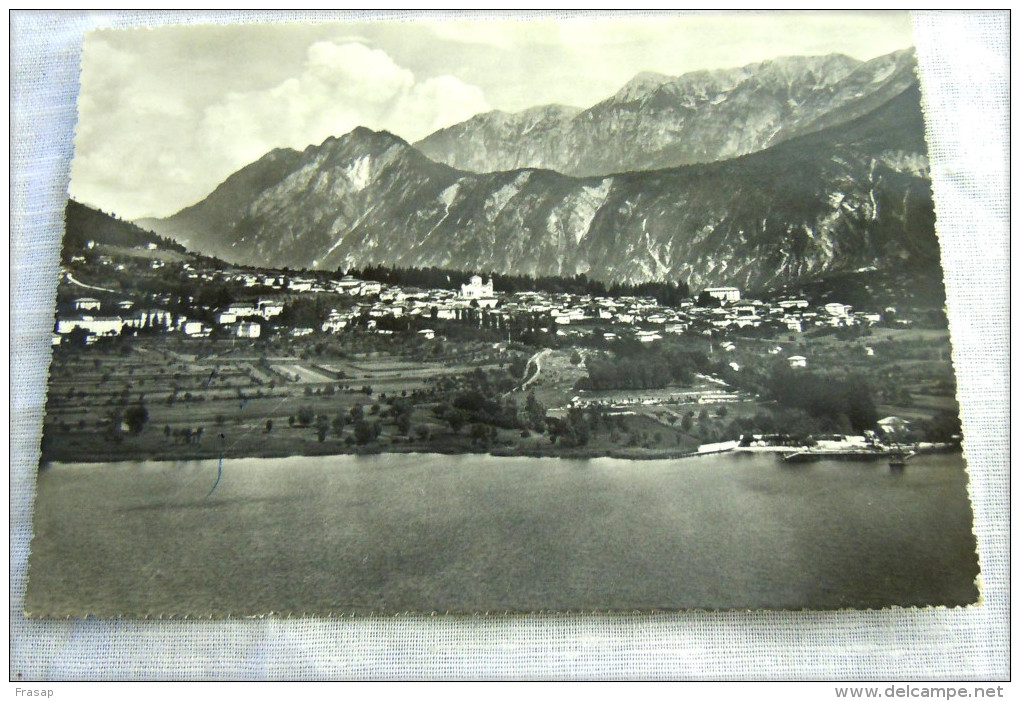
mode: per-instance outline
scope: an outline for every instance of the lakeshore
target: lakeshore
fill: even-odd
[[[790,455],[805,454],[816,459],[879,459],[888,458],[902,452],[922,454],[960,452],[960,445],[943,444],[902,449],[888,449],[867,453],[800,450],[793,448],[776,446],[764,447],[733,447],[692,451],[629,449],[541,448],[523,450],[507,447],[501,448],[465,450],[450,446],[445,450],[441,447],[409,444],[384,448],[379,446],[353,447],[309,443],[305,452],[295,453],[283,449],[276,451],[266,450],[254,455],[246,445],[238,445],[221,451],[211,450],[167,451],[149,455],[146,461],[159,462],[174,462],[219,459],[275,459],[299,457],[346,457],[389,455],[410,455],[483,456],[513,458],[557,458],[567,460],[586,460],[602,458],[639,461],[676,460],[704,457],[726,453],[739,454],[767,454],[782,459]],[[115,451],[83,454],[57,449],[52,460],[42,465],[74,462],[96,464],[137,462],[139,457]],[[724,443],[729,446],[737,441]]]
[[[302,457],[344,457],[423,454],[453,456],[475,456],[580,459],[611,458],[625,460],[656,460],[693,458],[705,455],[697,451],[684,450],[579,448],[558,448],[553,445],[522,448],[507,446],[484,448],[478,446],[411,442],[385,446],[351,446],[335,443],[318,443],[310,440],[301,442],[297,451],[292,445],[282,444],[275,448],[271,445],[260,446],[255,451],[251,443],[237,443],[222,447],[213,440],[208,445],[190,446],[183,451],[172,445],[163,450],[148,450],[143,453],[118,446],[81,453],[72,446],[54,446],[49,453],[49,460],[43,461],[42,466],[71,462],[97,464],[138,462],[141,458],[154,462],[173,462],[220,459],[276,459]]]
[[[272,434],[249,427],[221,427],[218,437],[215,433],[202,441],[182,443],[167,436],[133,436],[119,441],[97,440],[95,435],[87,436],[83,443],[73,434],[63,441],[49,444],[40,467],[53,463],[108,463],[140,461],[168,462],[219,459],[266,459],[309,457],[429,454],[433,455],[581,459],[611,458],[622,460],[675,460],[725,454],[770,454],[787,461],[809,461],[819,459],[867,460],[961,451],[960,443],[895,443],[865,442],[864,437],[849,435],[777,445],[760,440],[734,440],[699,444],[688,440],[682,448],[629,447],[612,445],[573,446],[549,441],[539,434],[524,442],[516,431],[499,431],[493,444],[479,442],[467,436],[437,433],[419,441],[411,436],[394,436],[389,441],[359,445],[348,442],[315,440],[306,429],[285,427]]]

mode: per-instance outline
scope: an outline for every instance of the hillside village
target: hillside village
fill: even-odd
[[[710,287],[666,305],[649,296],[499,289],[490,276],[448,276],[444,288],[372,280],[373,274],[283,270],[235,266],[193,255],[159,239],[107,244],[90,239],[63,256],[53,337],[54,353],[44,448],[52,460],[73,454],[112,459],[151,454],[169,456],[308,454],[380,450],[650,457],[689,454],[707,445],[748,436],[799,436],[798,443],[821,431],[885,433],[900,439],[948,438],[958,432],[947,332],[931,309],[875,305],[858,307],[833,299],[784,294],[749,296],[737,287]],[[800,383],[802,397],[782,397],[782,387]],[[859,386],[870,392],[859,401],[848,399]],[[844,410],[840,403],[864,404],[866,411]]]
[[[364,319],[365,330],[384,335],[393,334],[393,321],[404,320],[426,338],[434,337],[435,330],[428,328],[430,320],[463,321],[498,329],[510,329],[523,320],[547,325],[541,328],[563,338],[612,340],[627,337],[649,344],[671,334],[699,333],[708,336],[731,330],[771,327],[800,333],[809,328],[871,326],[883,320],[881,311],[857,310],[835,301],[813,307],[804,299],[744,300],[736,287],[705,288],[699,300],[688,300],[675,307],[663,307],[650,298],[626,297],[619,298],[537,292],[500,293],[494,290],[492,282],[476,275],[458,290],[408,288],[345,276],[333,281],[299,274],[261,273],[243,269],[199,270],[189,263],[180,263],[181,276],[196,283],[227,284],[251,293],[250,298],[220,306],[201,305],[192,295],[178,301],[177,309],[168,309],[169,295],[153,294],[142,297],[78,285],[82,292],[94,291],[107,292],[103,301],[93,296],[74,297],[71,306],[58,309],[53,345],[78,339],[89,345],[101,339],[148,329],[202,339],[214,334],[250,339],[269,334],[307,335],[313,333],[338,333]],[[283,323],[280,318],[288,299],[299,295],[337,294],[351,301],[342,308],[333,308],[317,329]],[[99,265],[125,271],[125,263],[115,263],[110,256],[98,256]],[[77,284],[71,265],[63,267],[62,278],[73,285]],[[790,356],[791,365],[805,366],[806,358]],[[156,259],[149,265],[154,271],[164,266]],[[898,325],[909,326],[911,322],[900,318]],[[71,263],[84,263],[80,256]]]

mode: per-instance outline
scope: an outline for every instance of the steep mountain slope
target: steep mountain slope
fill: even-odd
[[[238,218],[247,206],[252,195],[276,185],[301,163],[303,153],[290,149],[275,149],[255,162],[244,167],[231,175],[215,190],[214,194],[166,219],[147,218],[137,221],[140,227],[153,229],[180,242],[186,246],[214,256],[230,252],[229,242],[216,237],[203,236],[201,241],[191,242],[192,232],[230,232],[238,223]]]
[[[736,284],[747,289],[796,280],[822,273],[868,266],[925,265],[938,262],[918,89],[913,85],[861,117],[737,159],[683,167],[578,179],[538,168],[475,174],[432,162],[396,136],[362,129],[305,150],[291,171],[245,198],[238,198],[230,179],[203,202],[153,226],[156,230],[189,241],[193,248],[238,262],[279,266],[331,268],[383,263],[417,267],[432,266],[513,273],[571,275],[583,272],[598,279],[629,281],[681,279],[695,288],[711,284]]]
[[[114,216],[69,199],[65,207],[65,228],[62,240],[61,259],[66,261],[88,249],[88,242],[126,247],[142,247],[148,244],[155,244],[162,248],[184,252],[185,248],[178,243],[159,236],[133,223],[118,219]]]
[[[907,49],[863,63],[843,55],[780,58],[739,68],[692,72],[675,78],[653,73],[640,73],[612,97],[588,109],[537,108],[513,115],[496,112],[484,114],[436,132],[414,145],[432,160],[479,173],[528,167],[546,168],[581,177],[626,171],[662,168],[727,159],[758,151],[794,137],[860,117],[916,82],[914,52]]]
[[[572,140],[572,120],[583,110],[575,107],[552,105],[538,107],[511,114],[499,110],[476,115],[464,122],[436,132],[415,144],[416,148],[431,159],[464,170],[476,172],[489,172],[530,167],[557,169],[561,162],[560,151],[555,145]]]

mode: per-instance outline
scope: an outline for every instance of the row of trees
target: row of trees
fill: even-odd
[[[115,408],[110,412],[109,419],[108,438],[121,439],[125,426],[130,435],[138,435],[143,431],[149,420],[149,411],[142,400],[125,408]]]
[[[531,394],[520,408],[513,400],[499,402],[476,390],[454,392],[436,407],[434,413],[438,419],[448,424],[452,433],[460,433],[465,426],[471,426],[469,434],[473,441],[487,445],[496,438],[498,428],[542,431],[546,430],[546,408]],[[383,421],[390,421],[400,435],[414,435],[424,441],[431,433],[424,425],[413,431],[412,417],[414,410],[414,400],[406,397],[390,397],[385,408],[376,402],[367,409],[359,403],[331,419],[326,415],[317,415],[311,406],[302,406],[287,420],[291,427],[314,428],[321,443],[331,434],[338,438],[344,438],[350,444],[366,445],[380,436]],[[272,419],[266,421],[266,433],[273,431]],[[346,434],[346,426],[352,426],[352,434]]]
[[[828,372],[811,371],[801,368],[790,368],[784,363],[778,362],[762,373],[734,373],[728,377],[747,390],[776,401],[781,407],[800,411],[817,422],[816,426],[822,430],[855,433],[875,428],[878,417],[872,390],[866,378],[857,374],[847,375]]]
[[[861,376],[840,377],[829,374],[808,372],[804,373],[794,371],[783,365],[775,367],[767,389],[768,395],[776,399],[781,405],[802,410],[809,415],[827,420],[832,428],[846,432],[846,423],[854,433],[873,428],[879,418],[869,383]]]
[[[695,373],[704,371],[708,365],[707,355],[702,351],[663,343],[647,345],[636,342],[624,342],[614,346],[613,354],[587,358],[585,365],[589,375],[577,382],[576,389],[589,390],[660,389],[673,384],[690,384]]]
[[[521,428],[516,402],[512,400],[501,402],[489,398],[489,395],[477,390],[468,390],[456,393],[448,403],[440,404],[435,411],[436,416],[449,424],[452,431],[457,432],[467,423],[480,424],[509,429]]]
[[[367,412],[362,404],[356,404],[332,418],[324,414],[316,415],[314,409],[308,405],[300,406],[296,413],[288,418],[288,424],[292,427],[298,426],[303,428],[314,427],[319,442],[324,442],[331,432],[338,438],[343,438],[348,425],[353,426],[352,434],[347,436],[348,442],[364,445],[378,438],[381,433],[381,423],[383,419],[390,419],[400,435],[407,435],[411,432],[414,407],[413,401],[405,397],[390,397],[385,408],[378,403],[371,404]],[[270,433],[274,426],[270,418],[266,423],[265,433]],[[378,418],[370,420],[369,416]]]

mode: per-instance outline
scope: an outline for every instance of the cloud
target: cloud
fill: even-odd
[[[180,144],[190,144],[198,113],[177,93],[147,79],[145,67],[135,54],[115,47],[95,35],[89,35],[85,43],[75,140],[75,156],[72,163],[70,192],[73,197],[127,217],[143,216],[162,210],[168,197],[185,203],[196,195],[193,175],[173,160]]]
[[[392,106],[386,121],[390,130],[413,141],[428,135],[437,129],[463,121],[474,115],[491,109],[482,90],[445,74],[414,85],[402,94]],[[425,125],[429,125],[427,129],[421,129]]]
[[[461,121],[490,108],[481,90],[451,76],[443,76],[419,82],[411,71],[399,65],[384,51],[367,47],[361,43],[320,41],[309,47],[306,60],[300,74],[268,89],[228,95],[223,101],[208,108],[199,127],[200,139],[210,147],[219,149],[230,161],[247,163],[275,147],[301,148],[350,131],[358,126],[389,130],[410,141],[416,140],[443,126]]]
[[[229,93],[213,104],[195,107],[159,83],[147,82],[134,57],[99,41],[88,43],[79,110],[80,117],[72,175],[72,194],[90,203],[118,202],[116,212],[129,217],[170,214],[204,196],[233,172],[277,147],[302,148],[348,132],[358,126],[388,130],[411,141],[491,108],[482,90],[448,74],[419,80],[411,70],[396,63],[385,51],[352,40],[315,42],[308,47],[305,58],[295,76],[263,89]]]

